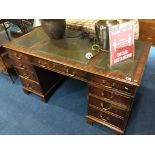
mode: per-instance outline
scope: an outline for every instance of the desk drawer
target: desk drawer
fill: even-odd
[[[43,59],[35,58],[34,57],[31,61],[33,62],[33,64],[49,70],[51,70],[55,72],[63,74],[67,76],[76,78],[84,80],[86,79],[86,72],[70,67],[60,64],[53,62],[48,61]]]
[[[19,70],[24,70],[25,72],[25,70],[30,72],[35,73],[35,68],[34,70],[33,66],[26,64],[25,63],[13,60],[12,62],[15,67],[21,69]]]
[[[34,91],[35,92],[42,93],[42,91],[39,85],[38,84],[28,80],[20,77],[22,83],[25,88],[32,91],[33,92]]]
[[[39,82],[37,76],[31,72],[21,69],[17,68],[16,69],[18,75],[23,77],[25,79],[31,80],[37,82]]]
[[[62,65],[58,65],[55,69],[56,70],[59,72],[60,72],[67,76],[79,79],[86,80],[87,80],[86,77],[87,74],[85,74],[87,73],[80,70],[66,66]]]
[[[118,102],[126,105],[130,105],[132,103],[133,99],[132,97],[123,95],[122,94],[118,94],[118,93],[106,90],[105,89],[103,90],[99,88],[91,86],[89,86],[89,93],[102,97],[103,99],[106,98],[106,99],[114,102]]]
[[[29,59],[26,55],[15,51],[9,50],[9,56],[10,58],[15,60],[16,61],[23,61],[27,63],[28,61],[29,63]]]
[[[111,124],[120,128],[124,127],[123,126],[124,120],[117,118],[106,113],[95,108],[89,107],[88,110],[88,115],[92,116],[98,119],[103,122]]]
[[[127,109],[122,109],[119,107],[117,107],[117,106],[110,103],[106,101],[101,100],[92,96],[89,96],[89,105],[93,105],[94,106],[102,111],[108,112],[118,115],[118,117],[124,118],[125,117],[127,113]]]
[[[134,92],[136,88],[134,86],[121,82],[107,78],[97,75],[91,75],[90,78],[91,82],[96,83],[99,85],[100,85],[109,89],[116,89],[116,90],[131,94],[132,93]]]

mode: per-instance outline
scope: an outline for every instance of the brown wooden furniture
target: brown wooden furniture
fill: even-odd
[[[155,45],[155,19],[140,19],[139,22],[139,40],[142,40],[152,42],[153,45]]]
[[[135,57],[124,62],[114,67],[109,66],[109,53],[100,51],[99,53],[92,53],[95,55],[93,59],[89,60],[85,58],[85,54],[91,50],[92,43],[87,40],[89,39],[82,39],[79,37],[72,37],[56,40],[50,40],[41,28],[37,28],[31,32],[5,45],[4,47],[8,49],[9,55],[13,62],[17,72],[18,73],[23,86],[23,90],[27,93],[31,92],[36,94],[46,101],[55,87],[62,79],[65,76],[77,79],[86,82],[88,86],[88,112],[86,118],[87,122],[90,123],[96,122],[106,126],[114,130],[119,133],[124,133],[127,122],[132,106],[133,102],[137,89],[140,85],[140,83],[151,44],[146,42],[138,41],[135,42]],[[78,36],[78,32],[74,31],[66,30],[66,36]]]

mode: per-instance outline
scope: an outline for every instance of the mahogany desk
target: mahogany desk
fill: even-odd
[[[124,62],[114,67],[110,67],[109,63],[109,53],[99,52],[93,59],[89,60],[85,59],[85,54],[91,50],[92,43],[86,39],[82,39],[79,37],[74,37],[72,36],[76,36],[77,31],[72,32],[68,31],[66,35],[71,36],[59,40],[55,40],[51,41],[44,32],[41,28],[37,28],[29,33],[11,42],[10,42],[3,46],[8,49],[9,55],[19,76],[22,83],[23,89],[25,93],[34,93],[39,96],[46,102],[51,93],[64,76],[66,76],[80,80],[86,82],[88,86],[88,112],[86,116],[87,122],[92,124],[94,122],[99,123],[108,127],[114,130],[118,133],[124,133],[137,89],[140,85],[140,83],[144,70],[145,65],[150,48],[151,44],[146,42],[136,41],[135,44],[135,57]]]

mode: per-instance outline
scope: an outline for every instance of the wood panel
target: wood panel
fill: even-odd
[[[139,20],[139,31],[140,31],[139,35],[140,33],[139,38],[141,40],[148,41],[152,43],[152,45],[154,45],[155,47],[155,19],[143,19]]]

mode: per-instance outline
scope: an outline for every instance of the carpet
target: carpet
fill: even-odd
[[[108,128],[98,124],[90,125],[86,123],[85,118],[87,111],[87,98],[86,100],[87,89],[86,84],[80,81],[71,78],[67,78],[64,82],[50,98],[47,104],[45,104],[41,101],[39,97],[33,94],[27,95],[23,93],[19,79],[16,80],[15,84],[12,84],[10,80],[6,75],[0,74],[0,134],[3,135],[110,135],[114,134],[113,131]],[[133,135],[155,134],[155,96],[154,98],[155,90],[155,47],[152,47],[149,56],[142,81],[137,93],[136,96],[131,114],[128,123],[125,134],[129,135]]]

